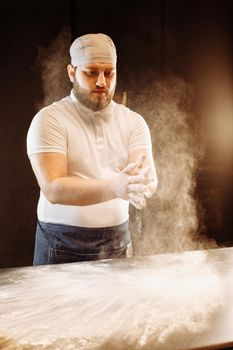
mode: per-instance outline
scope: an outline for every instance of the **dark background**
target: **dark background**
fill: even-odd
[[[21,0],[20,2],[0,2],[1,42],[1,82],[0,86],[1,110],[1,124],[0,133],[1,153],[0,192],[1,196],[0,207],[0,266],[5,267],[31,265],[32,260],[36,219],[36,208],[39,191],[26,154],[26,134],[31,121],[43,99],[41,75],[38,65],[38,57],[39,47],[46,48],[64,27],[70,28],[72,39],[88,32],[103,32],[111,36],[118,49],[119,91],[124,91],[124,85],[131,79],[137,80],[139,85],[145,73],[153,71],[153,78],[163,79],[169,73],[178,75],[198,88],[202,77],[202,71],[208,68],[210,64],[220,60],[223,71],[219,73],[222,77],[225,73],[230,85],[232,80],[231,70],[224,71],[225,67],[231,68],[232,52],[232,1],[204,1],[146,0],[90,1]],[[210,184],[209,180],[216,171],[206,157],[205,166],[201,166],[197,175],[198,189],[200,200],[205,210],[204,221],[207,235],[214,238],[220,243],[231,245],[233,240],[232,209],[232,178],[227,190],[218,182]],[[216,203],[216,198],[221,199],[221,208]],[[221,211],[221,221],[215,215]],[[210,197],[214,190],[215,196]]]

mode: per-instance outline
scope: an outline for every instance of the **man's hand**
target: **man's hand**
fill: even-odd
[[[122,198],[130,202],[134,206],[138,209],[141,209],[146,206],[146,202],[145,197],[150,198],[152,194],[149,189],[147,185],[150,183],[151,179],[147,176],[151,167],[143,167],[143,163],[145,158],[144,156],[140,156],[136,162],[129,163],[114,179],[114,192],[117,197]]]

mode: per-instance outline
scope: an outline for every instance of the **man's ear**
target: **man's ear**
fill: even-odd
[[[73,82],[75,81],[75,70],[74,68],[70,63],[67,67],[67,71],[70,81]]]

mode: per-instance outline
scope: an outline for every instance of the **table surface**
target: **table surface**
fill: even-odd
[[[26,343],[33,344],[48,343],[60,338],[72,338],[87,339],[92,336],[97,343],[95,349],[102,349],[103,344],[95,339],[114,338],[117,344],[118,335],[127,342],[128,349],[147,349],[151,349],[151,343],[155,349],[222,349],[233,344],[233,248],[223,248],[204,251],[193,251],[125,259],[31,267],[0,269],[0,335],[13,339],[20,344]],[[90,349],[82,342],[79,349]],[[129,326],[129,318],[134,321]],[[124,321],[124,312],[128,315]],[[121,322],[123,330],[119,329]]]

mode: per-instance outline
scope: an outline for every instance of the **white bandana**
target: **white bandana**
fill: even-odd
[[[73,66],[77,66],[85,64],[100,62],[109,63],[116,65],[117,58],[115,45],[110,37],[101,33],[96,34],[90,34],[84,35],[74,40],[70,48],[71,63]]]

